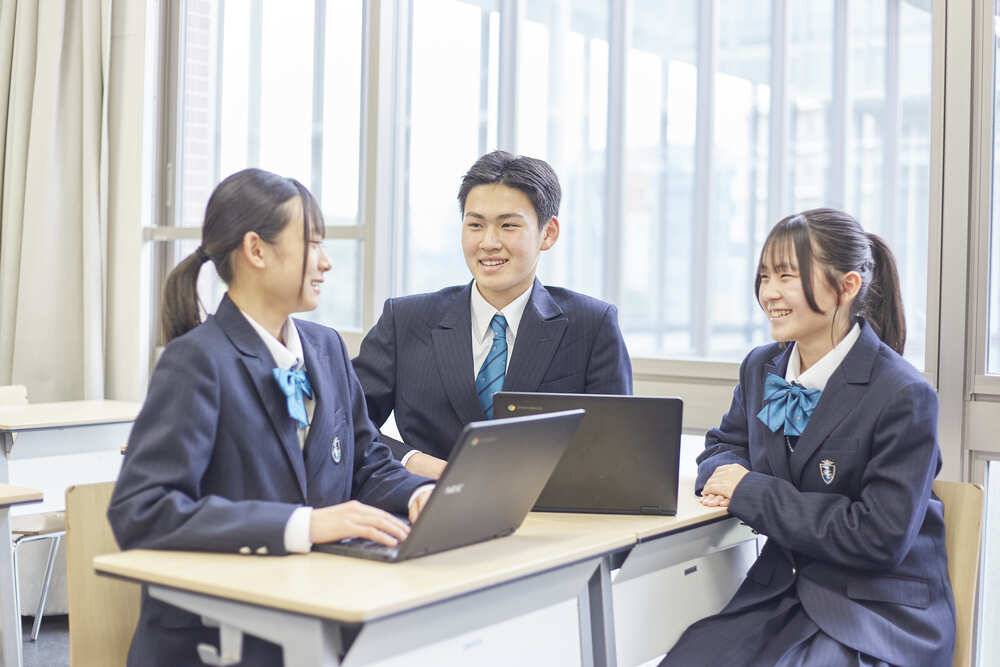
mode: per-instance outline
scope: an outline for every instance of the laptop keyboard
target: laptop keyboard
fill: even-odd
[[[337,544],[348,546],[370,552],[374,553],[383,554],[387,556],[393,557],[398,554],[398,546],[387,546],[366,538],[356,537],[340,540]]]

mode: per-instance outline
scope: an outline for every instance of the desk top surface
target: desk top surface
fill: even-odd
[[[135,419],[142,405],[138,402],[103,400],[88,400],[45,403],[31,403],[22,405],[0,406],[0,431],[16,431],[125,422],[130,422]]]
[[[346,622],[362,622],[538,573],[544,570],[619,550],[644,540],[728,517],[727,509],[703,507],[693,493],[695,468],[694,458],[701,445],[700,437],[684,436],[682,444],[677,515],[655,516],[563,513],[530,513],[519,530],[510,536],[398,563],[386,563],[321,553],[273,557],[171,551],[137,550],[99,556],[93,562],[100,573]]]
[[[95,557],[95,569],[106,574],[346,622],[361,622],[420,606],[631,546],[643,538],[665,534],[728,516],[725,509],[701,507],[690,492],[694,480],[682,477],[682,500],[676,517],[558,513],[531,513],[514,535],[399,563],[384,563],[321,553],[275,557],[149,550],[135,550]]]
[[[24,487],[17,486],[6,484],[0,484],[0,506],[7,506],[25,503],[38,502],[43,499],[43,495],[41,491]]]

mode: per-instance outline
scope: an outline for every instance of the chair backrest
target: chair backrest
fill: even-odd
[[[942,481],[934,482],[933,491],[943,503],[946,532],[946,546],[949,576],[954,596],[956,609],[956,638],[953,667],[968,667],[971,663],[975,617],[976,595],[980,565],[980,552],[984,495],[982,487],[977,484]]]
[[[95,665],[119,666],[125,664],[131,639],[138,621],[141,595],[140,585],[99,576],[93,570],[93,560],[95,556],[119,551],[106,515],[115,482],[96,483],[69,487],[66,492],[67,556],[67,581],[69,614],[70,666],[87,667]]]
[[[5,385],[0,387],[0,405],[8,406],[9,405],[23,405],[28,404],[26,387],[22,385]]]

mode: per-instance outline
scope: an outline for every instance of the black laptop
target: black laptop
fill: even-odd
[[[494,396],[495,415],[524,416],[577,408],[585,408],[586,414],[567,451],[546,485],[534,507],[535,511],[552,511],[671,515],[676,514],[682,410],[682,399],[660,397],[500,392]]]
[[[470,423],[461,432],[446,469],[406,540],[393,548],[362,538],[353,538],[332,543],[313,545],[316,551],[395,562],[442,551],[511,534],[520,526],[568,446],[584,415],[584,410],[572,410]]]

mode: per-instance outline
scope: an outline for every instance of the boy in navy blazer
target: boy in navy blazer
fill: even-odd
[[[432,477],[440,476],[458,433],[467,422],[492,418],[492,395],[499,390],[605,394],[631,394],[631,363],[619,328],[615,306],[566,289],[544,286],[534,277],[540,253],[551,248],[559,237],[558,209],[561,193],[558,178],[546,162],[497,150],[480,158],[464,176],[458,196],[462,216],[462,249],[473,279],[469,284],[444,288],[438,292],[388,299],[378,323],[367,335],[353,364],[364,389],[370,418],[380,426],[392,412],[404,442],[390,445],[409,471]]]

